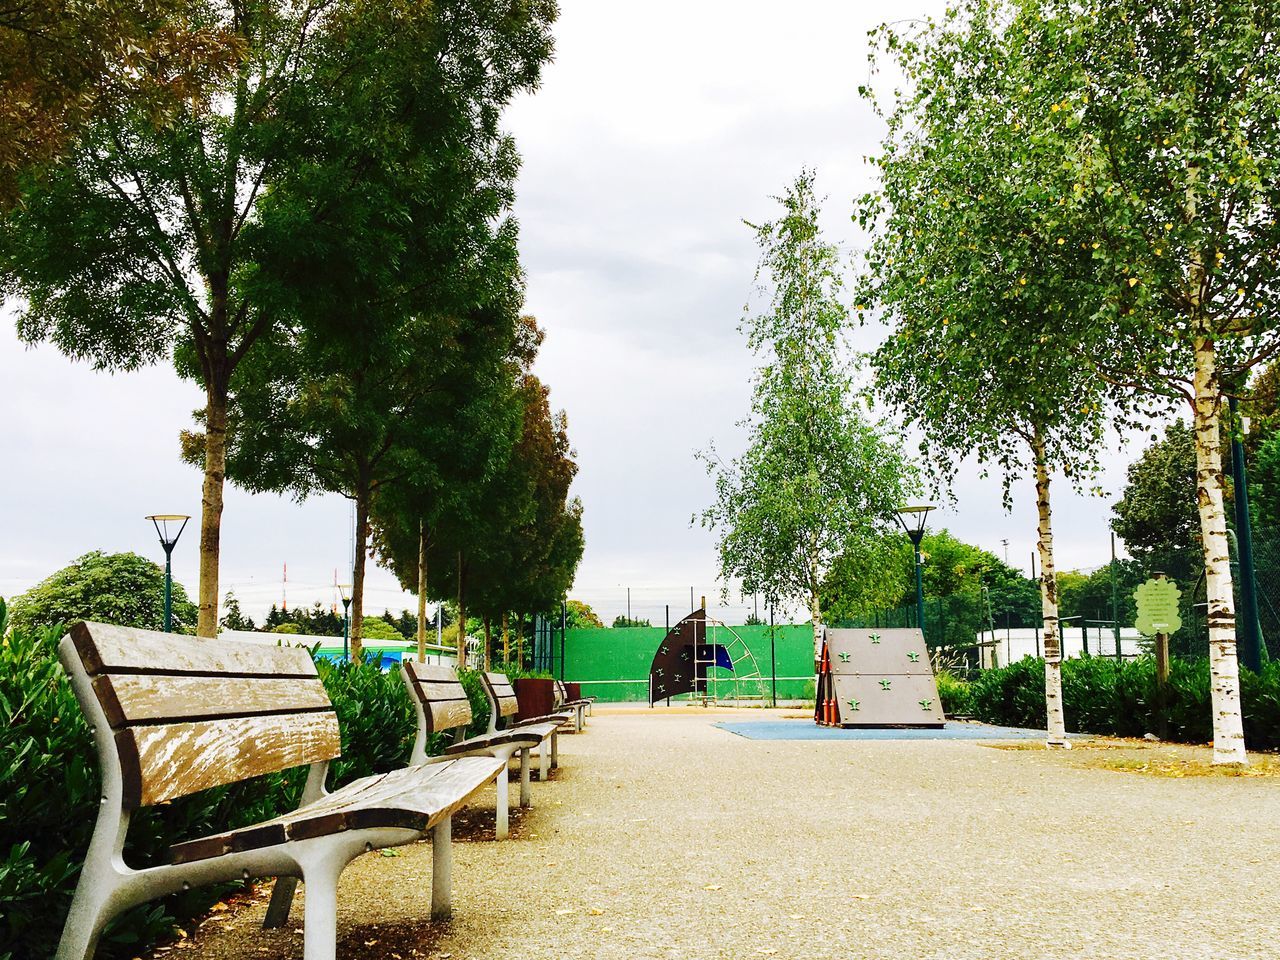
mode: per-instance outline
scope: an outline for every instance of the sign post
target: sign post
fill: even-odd
[[[1135,627],[1143,635],[1154,636],[1159,725],[1158,733],[1162,740],[1167,737],[1165,705],[1169,672],[1169,636],[1181,627],[1179,608],[1180,591],[1174,582],[1167,579],[1163,573],[1157,573],[1155,577],[1141,584],[1134,593],[1137,606]]]

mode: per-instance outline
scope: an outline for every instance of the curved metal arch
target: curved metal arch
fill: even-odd
[[[708,617],[705,609],[699,609],[686,616],[669,630],[654,655],[649,676],[649,703],[690,693],[705,704],[727,699],[763,699],[765,695],[764,679],[752,652],[737,631],[722,622]],[[721,671],[729,671],[733,677],[724,677]]]

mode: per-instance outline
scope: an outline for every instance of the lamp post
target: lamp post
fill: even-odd
[[[343,661],[346,662],[349,658],[349,627],[350,623],[349,614],[349,610],[352,599],[352,585],[348,584],[339,584],[338,587],[340,598],[344,608],[343,635]]]
[[[172,552],[190,518],[188,515],[153,515],[145,518],[153,523],[165,554],[164,617],[164,632],[172,632],[172,587],[171,558]]]
[[[922,574],[923,558],[920,547],[924,533],[927,514],[936,508],[932,505],[914,505],[900,507],[895,511],[897,520],[913,545],[915,557],[915,569],[917,624],[923,635],[925,625],[924,620],[924,604]]]

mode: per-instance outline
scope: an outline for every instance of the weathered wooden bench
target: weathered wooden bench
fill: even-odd
[[[517,694],[511,682],[505,674],[493,672],[481,672],[482,687],[490,704],[489,734],[550,723],[555,725],[555,732],[550,739],[550,769],[558,768],[558,737],[560,733],[570,731],[574,723],[573,711],[564,711],[517,720],[513,719],[520,709]]]
[[[571,710],[575,713],[576,732],[581,732],[586,725],[585,717],[592,703],[592,699],[582,698],[570,700],[564,683],[558,679],[554,681],[556,694],[556,710]]]
[[[454,667],[450,664],[430,664],[402,661],[401,673],[417,715],[417,733],[410,760],[413,765],[446,762],[456,757],[481,755],[495,757],[501,761],[502,767],[497,777],[496,832],[497,839],[505,839],[509,832],[509,792],[507,778],[509,761],[518,752],[520,756],[520,806],[531,806],[529,751],[536,748],[540,751],[540,779],[546,780],[548,771],[547,743],[556,735],[557,725],[552,722],[529,725],[510,730],[492,730],[469,739],[464,739],[466,729],[474,719],[471,703]],[[437,733],[451,735],[453,740],[438,757],[428,756],[427,750],[431,736]]]
[[[130,907],[187,887],[253,877],[279,877],[267,915],[267,927],[284,925],[299,877],[306,884],[304,960],[333,960],[336,948],[336,897],[338,877],[349,862],[366,851],[413,842],[430,830],[433,838],[432,917],[445,918],[451,911],[451,815],[498,774],[497,758],[473,756],[366,777],[331,793],[324,786],[329,761],[341,755],[337,717],[307,650],[194,638],[81,622],[59,643],[59,656],[94,734],[102,779],[102,797],[95,828],[56,956],[57,960],[87,960],[107,920]],[[276,819],[173,845],[169,864],[133,869],[123,861],[123,847],[132,811],[210,788],[305,764],[310,765],[299,808]]]

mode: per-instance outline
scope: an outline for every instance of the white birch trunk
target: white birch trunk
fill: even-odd
[[[1194,416],[1197,469],[1197,500],[1202,536],[1205,570],[1213,719],[1213,763],[1218,764],[1246,764],[1236,640],[1234,601],[1224,504],[1224,483],[1220,434],[1221,390],[1216,367],[1215,342],[1202,328],[1195,339]]]
[[[1050,491],[1050,475],[1046,461],[1044,442],[1037,428],[1033,441],[1035,458],[1036,494],[1038,517],[1038,551],[1041,567],[1040,587],[1042,606],[1045,677],[1045,695],[1047,719],[1047,747],[1070,747],[1066,735],[1062,691],[1062,661],[1059,616],[1053,542]]]
[[[821,655],[822,633],[823,635],[820,601],[817,591],[812,591],[810,595],[810,609],[814,641],[814,657],[816,662]]]

